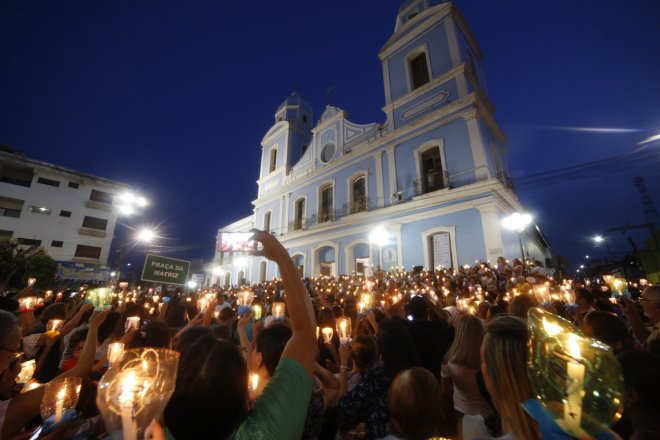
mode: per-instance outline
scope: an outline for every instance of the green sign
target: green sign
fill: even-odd
[[[187,281],[190,265],[189,261],[182,260],[165,257],[149,254],[147,253],[141,279],[146,281],[171,284],[184,286]]]

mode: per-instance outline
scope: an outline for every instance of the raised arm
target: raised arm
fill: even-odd
[[[308,372],[313,377],[315,360],[315,322],[311,300],[295,266],[287,251],[277,239],[270,234],[253,228],[254,239],[263,245],[263,249],[253,251],[253,255],[262,256],[278,264],[285,292],[285,299],[292,331],[292,336],[283,350],[282,358],[288,358],[298,361]]]

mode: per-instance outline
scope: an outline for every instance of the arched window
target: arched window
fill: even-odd
[[[269,211],[265,213],[263,219],[263,228],[262,226],[263,231],[270,232],[271,228],[271,211]]]
[[[293,230],[300,230],[304,229],[305,215],[305,198],[301,198],[296,200],[295,204],[294,221],[293,226]]]
[[[241,269],[238,273],[237,280],[237,286],[240,286],[245,284],[246,283],[245,276],[245,272],[242,270]]]
[[[366,211],[368,206],[366,194],[366,176],[359,176],[353,180],[352,185],[352,196],[351,213],[355,213],[359,212]]]
[[[226,272],[224,278],[224,284],[223,282],[224,287],[230,287],[231,281],[231,274],[230,272]]]
[[[269,172],[273,172],[276,168],[277,162],[277,150],[278,149],[274,148],[270,151],[269,171]]]
[[[263,283],[264,282],[266,281],[267,263],[267,261],[262,261],[260,262],[259,271],[259,282]]]
[[[333,186],[331,183],[320,188],[320,193],[319,216],[319,223],[330,221],[333,219],[333,213],[334,209],[333,200]]]

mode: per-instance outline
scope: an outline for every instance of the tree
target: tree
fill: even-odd
[[[0,293],[11,287],[25,287],[28,276],[33,276],[37,278],[37,286],[48,286],[53,282],[56,268],[56,264],[54,260],[46,254],[42,248],[35,246],[25,247],[20,245],[14,240],[0,240]]]

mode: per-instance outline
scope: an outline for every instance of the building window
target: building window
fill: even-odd
[[[94,246],[82,245],[78,244],[76,248],[75,257],[95,259],[99,259],[100,257],[102,248]]]
[[[51,247],[55,247],[62,248],[63,246],[63,241],[53,240],[51,243]]]
[[[17,238],[17,244],[21,245],[32,246],[40,246],[41,244],[41,240],[33,239],[21,238]]]
[[[59,187],[60,186],[60,182],[55,180],[39,177],[37,180],[38,183],[46,185],[55,187]]]
[[[440,148],[437,146],[430,148],[421,153],[421,192],[426,193],[438,190],[445,187],[443,170],[442,166]]]
[[[263,231],[269,232],[271,228],[271,212],[269,211],[264,214],[263,223]]]
[[[262,261],[260,262],[259,271],[259,282],[263,283],[264,282],[266,281],[267,265],[267,263],[266,261]]]
[[[15,218],[20,218],[20,215],[23,208],[24,201],[22,200],[5,197],[0,197],[0,216],[3,216]]]
[[[83,222],[82,227],[100,230],[105,231],[107,226],[108,220],[89,216],[85,216]]]
[[[302,120],[305,124],[308,120],[308,118],[306,114],[303,114],[302,116]]]
[[[113,196],[112,194],[97,190],[92,190],[90,196],[90,200],[93,201],[97,202],[111,205],[113,202]]]
[[[77,189],[79,188],[79,183],[75,182],[71,182],[71,180],[68,184],[69,189],[70,188]]]
[[[8,239],[12,237],[13,235],[13,231],[5,230],[0,230],[0,239]]]
[[[319,223],[326,222],[332,220],[333,214],[333,186],[330,184],[325,186],[320,189],[320,200]]]
[[[51,215],[51,209],[45,207],[41,207],[29,205],[27,209],[28,212],[33,213],[45,215]]]
[[[70,211],[62,210],[61,210],[59,215],[62,217],[65,217],[70,218],[72,214]]]
[[[427,58],[425,52],[421,52],[409,58],[409,67],[411,83],[411,89],[414,90],[420,87],[429,82],[429,74]]]
[[[34,173],[32,168],[24,168],[12,167],[8,165],[3,164],[0,170],[0,182],[2,182],[30,188]]]
[[[271,172],[275,171],[277,163],[277,150],[278,149],[274,148],[270,151],[269,171],[270,172]]]
[[[366,176],[360,176],[353,180],[352,185],[352,196],[351,213],[355,213],[365,211],[367,210],[366,185]]]
[[[300,230],[304,228],[305,210],[305,199],[300,197],[295,203],[294,223],[293,230]]]

